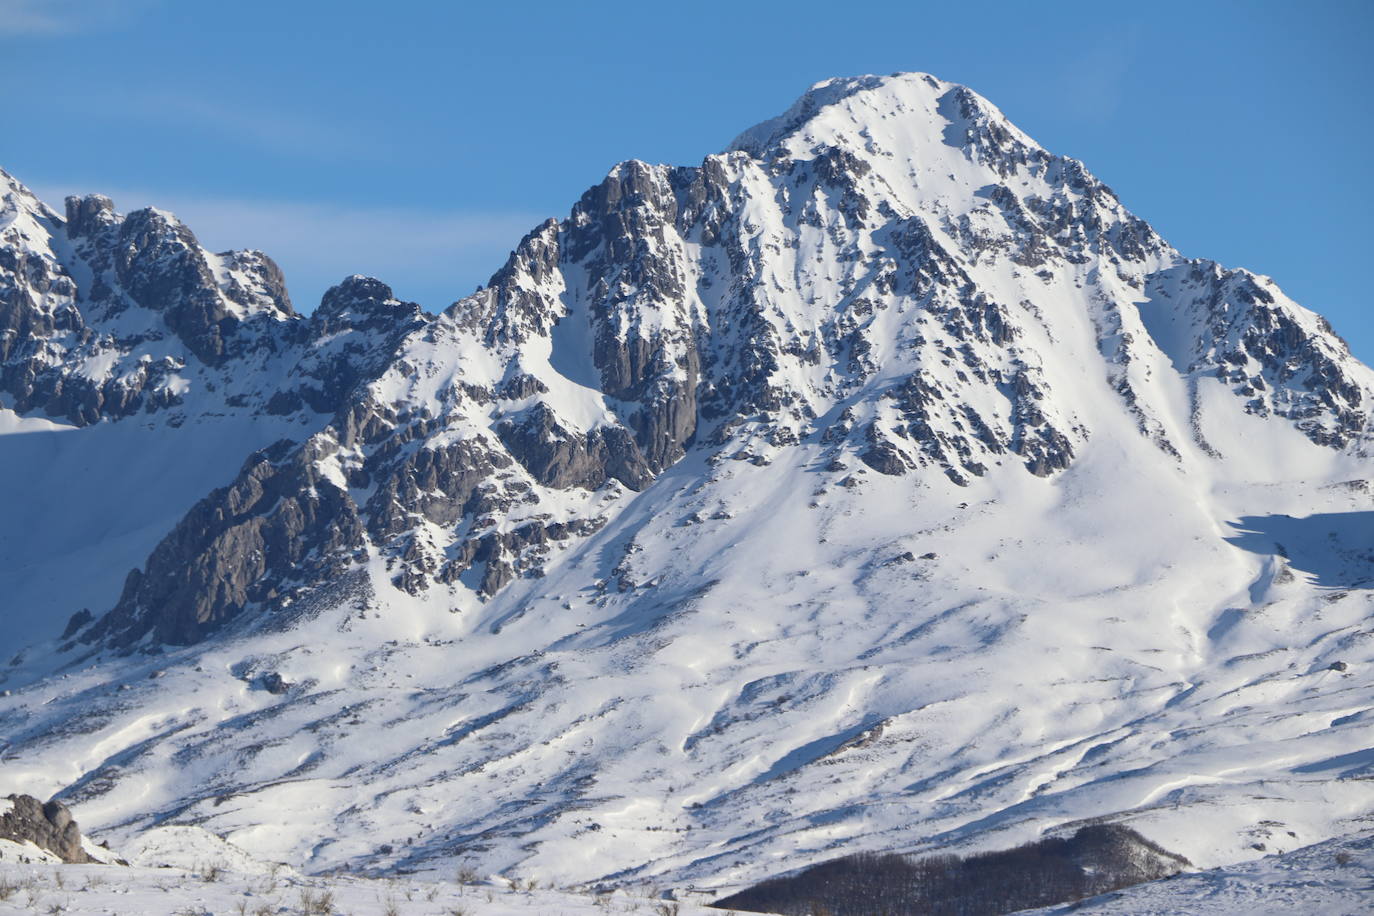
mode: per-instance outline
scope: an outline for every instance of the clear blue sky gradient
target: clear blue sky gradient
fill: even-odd
[[[949,2],[595,3],[290,2],[169,0],[0,0],[0,71],[7,112],[0,138],[0,164],[50,199],[72,191],[104,191],[124,210],[151,203],[177,211],[210,247],[262,247],[281,262],[298,307],[308,312],[326,287],[350,272],[376,273],[403,295],[436,310],[485,281],[524,232],[546,216],[560,216],[616,162],[629,158],[693,165],[754,123],[780,113],[811,84],[826,77],[917,70],[970,85],[1050,150],[1078,157],[1184,253],[1268,273],[1300,302],[1326,315],[1364,361],[1374,363],[1374,328],[1367,282],[1374,239],[1374,2],[1343,2],[955,3]]]

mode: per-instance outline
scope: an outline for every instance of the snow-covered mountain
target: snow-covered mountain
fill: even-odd
[[[172,215],[149,209],[120,218],[106,197],[70,198],[65,221],[9,176],[0,171],[0,399],[7,409],[0,413],[3,516],[0,521],[0,591],[5,597],[6,644],[12,651],[38,639],[56,636],[74,612],[108,610],[127,576],[201,496],[233,476],[249,453],[280,439],[301,440],[324,426],[354,385],[389,365],[396,343],[421,320],[418,306],[397,304],[375,282],[347,281],[307,319],[294,313],[275,263],[259,252],[209,253]]]
[[[1,589],[9,666],[0,677],[0,745],[11,790],[64,797],[88,828],[126,835],[163,823],[199,824],[254,852],[314,870],[448,867],[454,859],[562,883],[614,880],[734,885],[860,849],[1000,849],[1093,819],[1118,820],[1205,868],[1350,833],[1374,808],[1364,780],[1374,762],[1374,627],[1374,378],[1320,317],[1290,301],[1268,278],[1181,256],[1077,161],[1046,152],[973,91],[920,74],[829,81],[692,169],[622,162],[563,219],[536,227],[484,289],[431,316],[366,277],[346,280],[307,318],[294,313],[273,263],[259,252],[207,253],[173,217],[150,209],[119,218],[105,198],[70,199],[65,221],[8,177],[0,228]]]

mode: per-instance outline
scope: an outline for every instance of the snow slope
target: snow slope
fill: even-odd
[[[1366,831],[1278,855],[1267,856],[1233,868],[1221,868],[1146,884],[1072,905],[1025,912],[1046,915],[1071,913],[1098,914],[1114,913],[1147,916],[1187,913],[1197,915],[1266,913],[1275,916],[1356,916],[1369,911],[1372,893],[1370,873],[1374,863],[1374,838]]]
[[[1117,819],[1207,869],[1348,834],[1371,813],[1374,513],[1369,417],[1374,381],[1318,316],[1289,301],[1267,278],[1182,257],[1075,161],[1046,153],[973,92],[921,74],[828,81],[697,169],[621,163],[562,220],[534,229],[486,289],[408,327],[315,428],[247,461],[232,485],[209,494],[154,548],[135,579],[71,649],[36,647],[13,672],[0,706],[0,750],[11,791],[63,795],[87,826],[126,841],[157,825],[201,825],[256,855],[311,871],[450,870],[455,861],[565,885],[659,881],[727,889],[855,850],[1002,849],[1091,818]]]

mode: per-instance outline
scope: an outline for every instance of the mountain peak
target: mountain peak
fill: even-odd
[[[880,76],[870,75],[826,80],[815,84],[781,115],[763,122],[742,133],[729,145],[729,151],[744,151],[762,159],[779,146],[794,155],[822,146],[840,146],[887,154],[928,145],[967,146],[980,132],[972,128],[994,124],[1019,144],[1036,149],[1040,146],[1019,130],[993,104],[966,86],[944,81],[926,73],[910,72]]]
[[[55,211],[42,201],[24,184],[0,168],[0,232],[18,224],[21,232],[35,236],[43,234],[34,221],[49,222],[60,219]]]

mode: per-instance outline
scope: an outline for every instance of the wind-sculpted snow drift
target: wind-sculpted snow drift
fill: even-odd
[[[449,867],[455,859],[557,882],[667,881],[729,886],[854,852],[1003,849],[1106,818],[1206,867],[1328,839],[1374,811],[1367,789],[1373,739],[1373,378],[1320,317],[1292,303],[1268,278],[1181,256],[1076,161],[1045,152],[972,91],[921,74],[828,81],[694,169],[621,163],[563,219],[536,227],[484,289],[430,316],[373,279],[348,278],[307,318],[293,312],[277,269],[259,252],[209,254],[176,219],[151,209],[120,218],[104,198],[69,199],[65,221],[9,178],[0,223],[0,463],[6,506],[0,551],[10,655],[0,716],[7,791],[62,795],[88,827],[116,839],[158,824],[199,824],[258,854],[315,870]]]

